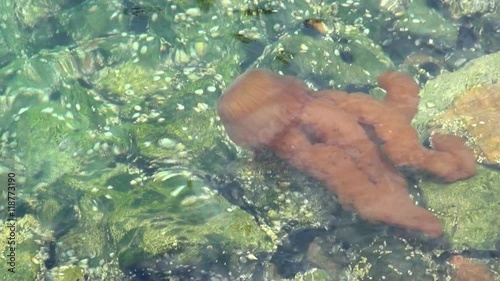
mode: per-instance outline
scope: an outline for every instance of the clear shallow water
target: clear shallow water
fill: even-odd
[[[286,2],[204,1],[1,1],[0,70],[2,155],[0,165],[4,240],[10,247],[5,247],[0,280],[383,280],[448,280],[455,269],[465,263],[452,257],[469,258],[476,263],[487,266],[498,281],[498,241],[499,185],[498,164],[485,165],[472,180],[443,187],[419,172],[405,171],[414,200],[432,208],[445,223],[445,238],[433,240],[382,225],[370,224],[343,210],[322,184],[268,154],[256,155],[236,147],[227,138],[215,112],[216,101],[229,84],[247,68],[264,67],[304,79],[312,89],[336,88],[382,95],[375,87],[377,75],[388,69],[398,69],[412,74],[423,84],[447,70],[463,74],[452,77],[453,86],[444,86],[439,95],[422,93],[421,111],[414,121],[424,143],[432,114],[449,106],[449,95],[458,94],[460,85],[494,84],[498,76],[494,54],[499,49],[498,18],[488,7],[464,9],[439,5],[439,1],[363,1],[294,1]],[[464,66],[467,61],[482,57],[477,72]],[[458,18],[478,11],[482,16]]]

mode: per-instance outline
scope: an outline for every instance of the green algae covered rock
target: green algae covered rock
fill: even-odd
[[[22,54],[26,44],[28,40],[28,38],[24,36],[19,36],[22,31],[21,25],[18,24],[18,20],[16,16],[16,1],[10,0],[0,1],[0,9],[3,13],[0,22],[2,25],[10,28],[3,28],[0,30],[0,34],[2,45],[2,52],[7,52],[9,51],[18,55]]]
[[[290,35],[282,37],[273,46],[271,52],[267,53],[258,64],[264,67],[269,67],[275,71],[282,71],[305,78],[314,73],[320,81],[329,81],[329,87],[339,88],[352,84],[362,85],[375,83],[374,78],[384,71],[393,67],[391,60],[383,52],[381,48],[376,45],[365,35],[354,27],[336,24],[335,28],[336,32],[334,36],[317,38],[305,35]]]
[[[499,7],[500,1],[496,0],[447,0],[452,16],[455,18],[457,18],[479,14],[490,13],[494,13],[499,11]]]
[[[33,55],[45,48],[53,48],[59,45],[63,42],[68,43],[66,36],[61,30],[61,26],[53,18],[60,10],[63,5],[67,4],[68,0],[42,0],[38,1],[26,0],[15,1],[9,0],[5,0],[0,3],[0,9],[3,15],[0,19],[0,23],[2,27],[0,31],[0,42],[4,41],[9,49],[18,56]],[[0,44],[0,66],[3,62],[1,56],[3,44]]]
[[[236,202],[253,210],[265,221],[276,240],[284,241],[291,232],[306,229],[326,229],[332,224],[332,214],[336,214],[339,210],[339,205],[333,194],[318,182],[276,158],[272,156],[256,155],[257,160],[249,160],[253,156],[242,153],[237,161],[238,152],[233,151],[234,147],[229,147],[224,157],[214,158],[221,161],[220,165],[223,169],[210,178],[221,185],[220,191],[227,194]],[[352,223],[352,217],[346,219],[345,224]],[[212,164],[207,167],[216,166]]]
[[[237,207],[231,205],[223,198],[206,187],[197,178],[189,179],[182,175],[178,175],[168,178],[163,181],[149,182],[135,192],[135,196],[128,198],[124,198],[107,219],[112,237],[120,245],[131,245],[121,249],[119,256],[122,267],[138,262],[142,259],[148,259],[163,253],[175,253],[179,259],[179,264],[192,264],[204,263],[217,257],[221,250],[227,252],[242,251],[256,254],[269,252],[273,250],[274,246],[273,242],[255,222],[251,216]]]
[[[479,166],[478,173],[470,179],[445,185],[429,182],[425,182],[421,184],[423,190],[426,196],[428,204],[436,213],[443,222],[446,236],[450,239],[453,249],[470,249],[493,250],[499,238],[500,228],[500,172]]]
[[[83,1],[76,5],[74,3],[70,9],[65,9],[57,14],[57,18],[61,24],[75,41],[83,41],[108,35],[117,32],[117,30],[125,30],[128,22],[123,18],[122,13],[123,7],[119,1],[104,1],[90,0],[88,1]]]
[[[73,129],[61,114],[61,120],[49,113],[42,112],[47,107],[43,105],[31,107],[21,114],[19,120],[13,124],[11,128],[17,132],[17,151],[19,156],[26,165],[26,172],[28,179],[41,180],[45,182],[51,182],[64,173],[73,171],[77,169],[78,164],[70,153],[61,150],[59,146],[69,146],[74,148],[79,147],[82,136],[76,136]]]
[[[0,264],[0,280],[35,280],[35,277],[40,268],[43,258],[40,253],[41,245],[41,241],[50,241],[52,238],[49,230],[42,226],[38,220],[32,215],[26,215],[16,220],[15,225],[15,240],[16,244],[11,246],[15,247],[15,264],[8,264],[10,252],[10,247],[2,247],[1,255],[6,259]],[[4,227],[2,229],[2,237],[10,237],[11,230],[8,223],[4,223]],[[10,267],[16,273],[9,271]]]
[[[423,280],[427,281],[442,280],[440,276],[443,276],[447,265],[435,257],[435,253],[429,250],[428,240],[407,239],[405,234],[396,229],[378,225],[370,225],[360,222],[352,225],[343,225],[334,231],[324,236],[319,236],[309,245],[308,260],[321,269],[329,272],[330,278],[321,280],[348,280],[352,281],[371,280],[393,280],[397,281],[414,280]]]
[[[499,226],[500,200],[498,186],[500,186],[500,177],[498,171],[488,169],[478,165],[478,173],[469,179],[445,185],[426,181],[421,184],[428,206],[433,209],[444,223],[446,236],[451,240],[453,249],[466,249],[471,248],[491,250],[495,248],[495,241],[498,241]],[[481,136],[472,136],[464,129],[467,127],[461,118],[467,118],[467,112],[453,120],[448,120],[446,124],[439,124],[438,120],[447,109],[449,110],[458,97],[482,85],[489,85],[500,79],[500,71],[497,66],[500,61],[500,53],[496,52],[468,62],[464,67],[452,73],[444,73],[427,83],[420,93],[421,99],[418,112],[413,120],[412,124],[419,132],[422,139],[427,139],[432,131],[442,126],[447,132],[461,135],[465,135],[467,140],[473,142],[474,138],[481,138]]]
[[[330,280],[331,276],[325,270],[317,269],[313,269],[306,272],[297,274],[292,280],[295,281],[306,281],[325,280]]]
[[[52,16],[56,14],[62,6],[68,2],[67,0],[44,0],[40,1],[24,0],[19,1],[6,1],[9,2],[14,2],[11,4],[15,6],[15,10],[16,16],[21,24],[27,27],[33,27],[41,21],[43,21]]]
[[[396,22],[396,27],[407,31],[411,34],[413,34],[419,37],[423,37],[432,38],[434,42],[429,45],[437,45],[437,47],[454,47],[458,36],[458,27],[444,18],[441,14],[429,6],[427,0],[415,0],[410,2],[408,9]]]
[[[69,266],[64,269],[59,271],[54,277],[54,281],[65,281],[84,280],[84,271],[81,267],[75,266]]]
[[[433,260],[431,253],[426,253],[415,247],[414,243],[396,237],[383,236],[379,237],[375,237],[370,245],[355,245],[362,247],[355,250],[360,251],[355,254],[356,260],[350,266],[348,274],[349,276],[348,280],[358,281],[367,280],[390,280],[399,281],[412,280],[433,281],[438,279],[445,267],[441,264]]]
[[[156,124],[152,123],[138,124],[131,127],[130,131],[136,139],[140,155],[149,158],[161,159],[166,157],[172,159],[183,159],[194,158],[201,161],[204,154],[216,146],[220,139],[219,134],[219,130],[216,126],[214,112],[205,109],[207,107],[200,106],[200,112],[196,112],[191,109],[192,113],[184,112],[177,113],[178,116],[165,116],[171,122],[161,122]]]
[[[172,130],[172,128],[166,124],[165,126],[161,126],[149,124],[140,124],[132,127],[132,131],[136,137],[139,153],[142,157],[161,159],[165,158],[172,159],[179,159],[186,158],[185,145],[181,142],[182,138],[180,138],[175,134],[178,130]],[[183,139],[187,141],[187,138]]]
[[[100,79],[97,83],[102,89],[106,91],[112,96],[118,96],[127,95],[132,97],[135,96],[147,96],[162,90],[166,90],[170,83],[155,77],[161,77],[154,74],[158,72],[148,67],[141,66],[140,64],[131,61],[126,63],[125,63],[119,67],[115,67],[112,69],[106,69],[102,70]]]
[[[230,253],[238,252],[256,255],[271,252],[275,248],[274,243],[248,213],[230,204],[220,195],[212,191],[199,179],[188,171],[174,173],[167,171],[148,179],[120,165],[113,169],[109,169],[100,176],[68,177],[56,184],[55,188],[78,191],[76,206],[79,221],[60,238],[65,251],[71,249],[75,251],[79,257],[107,256],[111,253],[116,253],[122,268],[139,264],[145,261],[154,263],[154,257],[165,253],[178,256],[178,265],[194,265],[215,259],[223,251]]]
[[[478,86],[491,84],[500,79],[500,70],[498,66],[500,63],[500,52],[486,55],[468,62],[464,67],[454,72],[441,74],[436,78],[427,83],[420,92],[421,99],[419,105],[418,112],[413,120],[412,125],[418,130],[421,137],[426,139],[429,135],[428,128],[432,125],[432,121],[435,117],[443,112],[452,104],[456,97],[464,93],[468,90]]]
[[[92,164],[106,165],[121,147],[126,145],[127,140],[125,135],[125,144],[119,136],[100,129],[108,116],[112,117],[113,112],[109,107],[104,106],[76,82],[55,92],[49,93],[31,90],[17,96],[10,110],[15,121],[6,120],[2,122],[11,133],[9,139],[12,151],[19,157],[26,168],[27,180],[48,183],[55,181],[62,174],[87,170],[92,170]],[[24,104],[29,104],[25,107],[20,107]]]
[[[47,88],[59,86],[62,81],[68,79],[68,80],[78,78],[79,74],[78,66],[71,53],[67,48],[59,48],[51,51],[45,50],[31,57],[18,66],[22,67],[16,75],[16,79],[10,80],[10,85],[12,88],[20,90],[34,88],[42,90]]]
[[[40,199],[46,197],[56,198],[60,202],[64,202],[63,209],[65,213],[59,213],[51,219],[52,223],[60,234],[59,238],[62,243],[61,251],[65,252],[69,250],[74,251],[79,259],[98,256],[102,258],[109,256],[109,253],[114,253],[116,250],[109,240],[109,231],[103,222],[104,216],[113,210],[115,201],[111,198],[119,199],[121,195],[133,189],[129,182],[137,176],[126,174],[126,167],[122,165],[118,165],[113,169],[106,169],[97,174],[79,176],[67,175],[60,178],[57,182],[53,183],[50,191],[39,195]],[[44,203],[41,211],[45,209],[46,201],[40,201]],[[40,212],[46,216],[46,212]],[[120,181],[115,180],[118,177]]]

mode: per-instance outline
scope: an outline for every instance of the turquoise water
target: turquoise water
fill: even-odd
[[[153,1],[115,0],[0,0],[0,172],[3,260],[0,267],[0,280],[411,280],[500,280],[500,185],[498,135],[494,125],[478,132],[476,126],[498,124],[498,96],[493,94],[483,103],[485,115],[468,113],[452,120],[436,121],[436,116],[452,106],[455,97],[470,89],[499,83],[500,17],[494,0],[467,5],[456,1],[390,1],[263,1],[221,0]],[[409,73],[424,87],[414,125],[426,146],[430,128],[438,127],[465,136],[478,155],[478,173],[472,179],[444,185],[424,173],[403,169],[413,200],[432,210],[444,224],[445,237],[436,239],[382,224],[371,224],[341,206],[323,184],[279,159],[270,151],[255,153],[238,147],[229,140],[215,110],[218,98],[235,78],[249,68],[265,67],[304,80],[312,90],[335,89],[366,92],[378,98],[384,94],[376,85],[376,76],[392,68]],[[470,267],[476,279],[456,279],[462,263],[456,262],[456,257],[471,259],[478,267]],[[466,122],[482,118],[475,126]]]

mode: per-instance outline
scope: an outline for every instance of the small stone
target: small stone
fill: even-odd
[[[137,51],[139,48],[139,43],[138,42],[134,42],[132,45],[132,50]]]
[[[198,8],[190,8],[186,10],[186,14],[192,17],[197,17],[201,16],[201,10]]]
[[[196,53],[199,57],[203,57],[206,54],[207,50],[207,43],[205,42],[196,42],[194,46],[195,51]]]
[[[163,138],[158,141],[158,145],[161,147],[167,148],[171,148],[175,146],[176,142],[174,140],[167,138]]]

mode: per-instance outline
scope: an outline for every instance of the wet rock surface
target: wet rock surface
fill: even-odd
[[[455,72],[442,74],[436,79],[426,84],[421,93],[421,100],[418,112],[413,122],[414,126],[421,129],[421,137],[427,137],[430,132],[445,131],[465,136],[471,148],[475,150],[478,163],[497,165],[499,149],[498,144],[498,130],[495,124],[499,122],[498,100],[500,72],[496,66],[500,57],[500,53],[494,53],[472,61],[468,63],[461,69]]]
[[[500,164],[500,131],[498,124],[500,117],[500,84],[493,84],[489,85],[484,85],[473,88],[469,90],[456,99],[451,107],[436,119],[437,126],[439,126],[449,130],[456,134],[467,135],[472,148],[475,150],[478,162],[486,164],[496,165]]]

